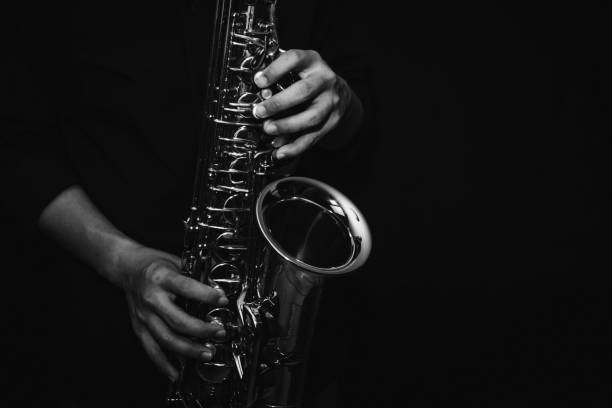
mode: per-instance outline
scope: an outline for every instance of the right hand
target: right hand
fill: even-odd
[[[124,289],[126,293],[132,325],[146,352],[157,367],[173,381],[178,377],[177,369],[171,364],[164,350],[186,357],[207,361],[211,360],[215,350],[211,343],[200,344],[193,339],[221,339],[226,335],[224,330],[219,324],[207,323],[188,314],[173,302],[177,296],[203,302],[217,307],[228,305],[228,300],[222,290],[216,289],[184,276],[180,272],[180,259],[173,255],[146,247],[136,247],[122,251],[119,263]]]

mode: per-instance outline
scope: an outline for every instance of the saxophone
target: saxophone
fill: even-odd
[[[371,240],[368,226],[360,212],[343,194],[322,182],[302,177],[286,177],[272,157],[270,138],[262,131],[262,121],[253,116],[252,107],[285,87],[280,83],[262,91],[254,84],[253,77],[280,54],[275,16],[276,0],[217,0],[206,97],[204,132],[198,157],[192,204],[185,222],[184,247],[182,257],[182,270],[185,275],[211,286],[223,289],[230,301],[226,307],[218,308],[183,298],[179,303],[187,312],[204,320],[222,325],[227,333],[225,340],[214,341],[215,355],[209,362],[180,358],[179,379],[172,385],[167,401],[169,407],[194,408],[299,407],[306,369],[306,360],[324,278],[347,274],[362,265],[370,254]]]

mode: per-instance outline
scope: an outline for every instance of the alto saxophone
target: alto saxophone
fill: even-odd
[[[193,199],[185,225],[182,269],[184,274],[205,284],[223,289],[230,301],[227,307],[214,308],[202,303],[184,299],[179,301],[188,313],[223,326],[227,334],[224,340],[213,342],[216,352],[210,362],[181,359],[179,378],[172,386],[167,401],[170,407],[192,408],[295,407],[300,405],[310,339],[316,317],[322,282],[325,277],[343,275],[361,266],[370,254],[371,240],[368,226],[360,211],[340,192],[319,181],[298,177],[282,177],[273,159],[270,138],[262,131],[262,122],[252,114],[253,106],[284,88],[279,84],[261,91],[253,82],[254,76],[280,54],[275,16],[276,0],[217,0],[213,40],[209,65],[205,123],[196,172]]]

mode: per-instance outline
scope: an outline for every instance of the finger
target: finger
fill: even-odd
[[[289,109],[312,99],[323,91],[327,79],[320,75],[312,75],[296,82],[284,90],[274,95],[268,99],[254,106],[253,114],[257,118],[264,119]]]
[[[288,135],[282,135],[273,139],[271,143],[272,147],[277,148],[278,148],[288,143],[290,139],[290,136]]]
[[[213,356],[216,354],[216,348],[213,343],[208,342],[204,344],[206,345],[205,346],[212,352]]]
[[[257,73],[254,77],[255,84],[261,88],[265,88],[273,84],[286,75],[291,71],[301,71],[308,67],[317,61],[322,61],[321,57],[316,51],[310,50],[297,50],[293,49],[282,53],[263,70]]]
[[[179,270],[182,266],[182,262],[181,258],[177,256],[172,254],[168,254],[168,258],[170,262],[172,262]]]
[[[291,143],[283,146],[276,151],[274,155],[277,160],[281,160],[295,157],[309,149],[316,141],[318,136],[319,132],[313,132],[299,137]]]
[[[269,120],[264,123],[264,131],[271,135],[281,135],[301,132],[319,126],[324,123],[332,112],[332,98],[329,96],[317,98],[306,110],[279,120]]]
[[[147,322],[147,326],[154,339],[165,349],[186,357],[196,359],[203,361],[210,361],[212,358],[212,354],[211,350],[204,346],[182,337],[172,332],[161,318],[155,315],[150,315]]]
[[[141,331],[137,332],[137,334],[141,342],[146,353],[153,363],[173,382],[178,379],[178,371],[170,362],[168,358],[162,350],[158,343],[155,340],[147,329],[143,327]]]
[[[215,336],[219,337],[223,337],[223,327],[216,324],[207,323],[188,314],[171,301],[168,296],[161,296],[156,306],[156,311],[171,328],[180,333],[190,336],[202,338],[210,338]]]
[[[135,313],[131,312],[130,317],[132,327],[136,335],[140,340],[146,353],[152,361],[171,381],[175,381],[178,377],[178,373],[175,367],[170,362],[159,346],[159,344],[155,341],[146,327],[137,320]],[[128,303],[132,311],[134,310],[133,303],[128,296]]]
[[[230,303],[228,299],[220,288],[214,288],[177,273],[169,274],[163,282],[163,287],[175,294],[194,300],[200,301],[211,305],[224,306]]]
[[[331,115],[329,119],[321,129],[301,135],[292,142],[281,147],[275,151],[274,156],[277,160],[281,160],[294,157],[306,151],[322,137],[332,129],[335,127],[338,122],[336,115]]]

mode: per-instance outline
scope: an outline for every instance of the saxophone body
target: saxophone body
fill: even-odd
[[[216,352],[211,362],[181,359],[179,379],[172,385],[167,401],[169,407],[193,408],[296,407],[300,405],[309,345],[315,322],[323,280],[327,277],[343,275],[361,266],[369,255],[371,243],[369,229],[359,210],[340,192],[319,181],[282,174],[274,161],[270,141],[262,129],[262,121],[252,115],[253,106],[284,88],[282,83],[261,91],[253,82],[254,75],[266,67],[280,52],[275,18],[276,0],[217,0],[215,23],[209,66],[204,133],[199,152],[192,203],[186,220],[182,264],[184,274],[205,284],[223,289],[230,301],[226,307],[218,308],[186,299],[177,300],[187,312],[205,321],[223,325],[227,334],[225,339],[213,341]]]

